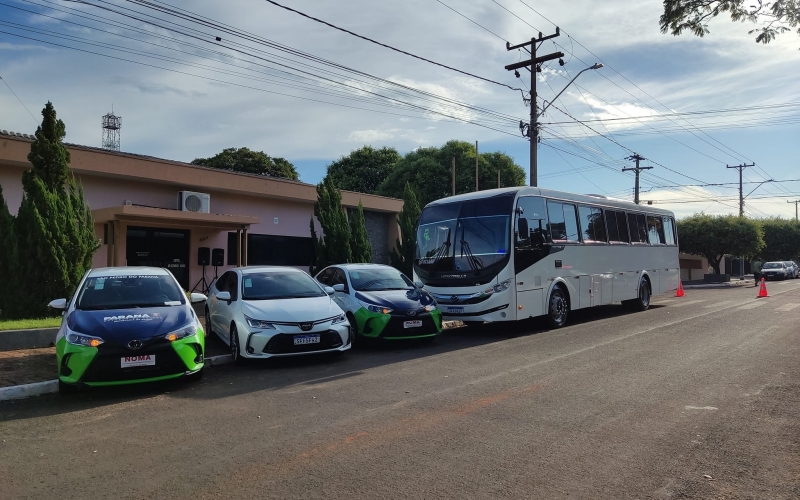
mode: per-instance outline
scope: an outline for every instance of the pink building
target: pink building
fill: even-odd
[[[307,269],[311,262],[312,250],[309,225],[316,196],[316,186],[300,182],[230,172],[174,161],[77,145],[67,144],[73,173],[83,187],[86,201],[92,210],[96,235],[103,243],[92,259],[95,267],[130,265],[151,265],[169,268],[184,287],[190,291],[203,277],[203,268],[198,263],[208,250],[207,282],[212,280],[215,270],[210,258],[223,254],[217,273],[236,265],[288,265]],[[373,262],[388,263],[390,251],[400,234],[396,219],[402,207],[402,200],[342,191],[343,205],[354,209],[361,200],[373,249]],[[33,136],[4,131],[0,132],[0,185],[11,213],[16,214],[22,198],[22,172],[31,167],[27,159]],[[318,222],[314,219],[317,234],[321,234]]]

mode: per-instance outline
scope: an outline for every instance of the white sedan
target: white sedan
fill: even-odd
[[[205,310],[206,328],[217,335],[230,347],[234,362],[240,363],[247,358],[263,358],[331,352],[342,352],[351,348],[351,343],[349,323],[343,311],[332,299],[334,289],[322,286],[305,272],[290,267],[244,267],[226,271],[211,287]]]

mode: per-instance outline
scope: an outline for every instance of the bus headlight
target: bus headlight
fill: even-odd
[[[507,279],[507,280],[492,286],[483,291],[484,294],[488,294],[497,293],[504,291],[510,288],[511,279]]]

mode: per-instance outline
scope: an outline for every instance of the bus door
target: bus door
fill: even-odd
[[[541,315],[545,313],[545,285],[549,284],[546,268],[543,261],[547,256],[550,249],[545,247],[550,243],[550,237],[547,228],[547,213],[544,200],[540,197],[528,196],[519,198],[516,210],[516,219],[514,235],[514,249],[515,287],[517,294],[517,318],[522,319]]]

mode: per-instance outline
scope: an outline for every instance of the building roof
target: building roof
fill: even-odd
[[[70,168],[79,175],[93,175],[167,184],[190,188],[229,192],[254,196],[284,199],[304,203],[313,203],[317,200],[316,185],[287,179],[221,170],[178,161],[69,143],[64,143],[71,155]],[[36,136],[0,129],[0,140],[8,139],[18,146],[0,148],[0,162],[26,168],[30,167],[27,157],[30,142],[34,141]],[[345,206],[356,207],[360,200],[365,209],[378,212],[397,213],[402,209],[403,200],[342,190],[342,202]],[[117,161],[109,161],[109,157],[115,157]]]

